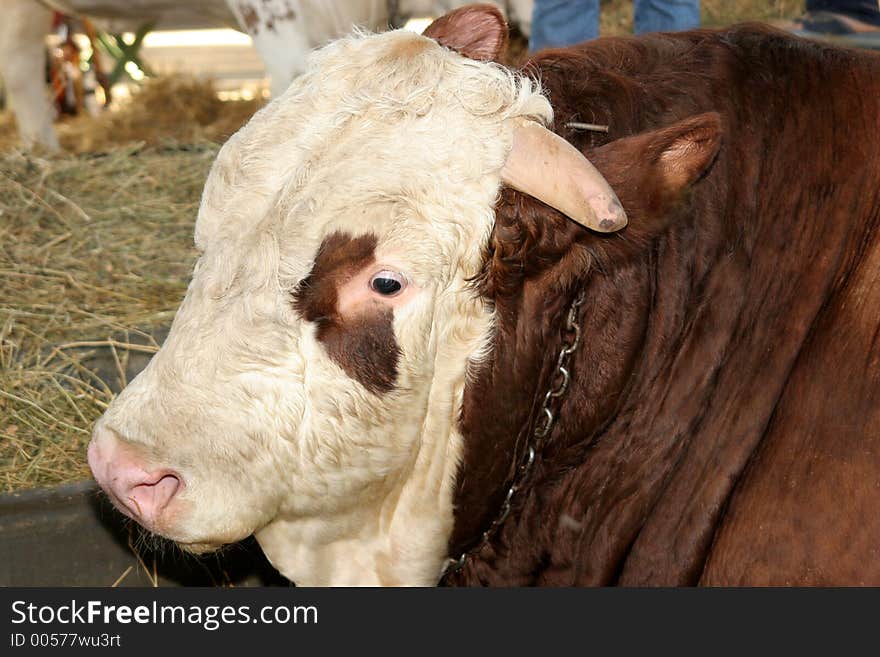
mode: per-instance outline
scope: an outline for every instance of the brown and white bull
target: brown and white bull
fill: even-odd
[[[168,338],[147,369],[120,394],[96,426],[88,454],[96,478],[123,512],[187,549],[202,552],[253,533],[269,558],[289,578],[300,584],[436,584],[449,560],[471,552],[444,580],[450,584],[880,584],[880,58],[829,48],[757,27],[598,41],[577,48],[548,52],[527,65],[528,76],[486,60],[498,59],[505,45],[506,29],[498,13],[484,6],[464,9],[435,22],[426,36],[394,32],[331,43],[311,59],[308,71],[222,148],[205,187],[194,238],[202,256]],[[614,198],[577,151],[584,152],[617,192],[630,224],[614,232],[624,221]],[[578,124],[609,124],[609,133],[581,131]],[[545,123],[577,148],[537,126]],[[571,380],[557,398],[560,377]]]

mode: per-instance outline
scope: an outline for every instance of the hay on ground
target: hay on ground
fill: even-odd
[[[243,125],[264,102],[258,99],[246,101],[221,101],[211,81],[176,75],[147,80],[131,97],[120,101],[111,109],[96,117],[84,115],[62,119],[55,126],[63,150],[76,153],[87,153],[106,150],[135,142],[150,146],[175,143],[223,142]],[[2,112],[0,116],[0,151],[10,150],[18,145],[18,133],[11,112]]]
[[[84,453],[93,425],[114,395],[157,349],[184,293],[193,265],[192,231],[204,179],[221,143],[258,110],[261,101],[219,101],[211,82],[176,76],[149,81],[127,104],[96,119],[83,115],[56,125],[66,155],[16,151],[17,134],[10,113],[0,114],[0,492],[71,482],[90,477]]]
[[[0,154],[0,492],[68,482],[90,477],[84,454],[92,426],[127,377],[129,359],[150,357],[182,298],[193,266],[192,231],[204,178],[219,147],[206,144],[184,148],[121,148],[99,155],[41,157],[23,153]]]

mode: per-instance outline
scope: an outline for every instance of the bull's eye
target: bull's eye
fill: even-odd
[[[404,288],[406,284],[404,277],[400,274],[389,270],[382,270],[371,277],[369,285],[372,290],[378,294],[385,296],[394,296],[400,293]]]

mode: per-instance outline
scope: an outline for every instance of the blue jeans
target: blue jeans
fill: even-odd
[[[534,0],[530,48],[532,52],[548,47],[558,47],[575,44],[598,37],[599,29],[599,0]],[[672,31],[690,29],[700,26],[699,0],[634,0],[634,21],[636,34],[658,31]]]

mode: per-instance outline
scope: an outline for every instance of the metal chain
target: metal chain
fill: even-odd
[[[579,310],[585,300],[585,291],[582,290],[569,307],[565,329],[573,335],[570,343],[564,342],[557,358],[556,365],[549,389],[544,396],[538,416],[539,420],[532,433],[531,440],[528,445],[524,461],[517,469],[498,514],[490,525],[483,533],[480,542],[474,547],[464,552],[457,558],[449,558],[443,574],[458,571],[466,564],[468,557],[482,550],[490,541],[510,513],[512,499],[528,476],[534,463],[536,455],[541,449],[555,422],[558,405],[555,410],[550,406],[567,392],[570,380],[569,360],[580,344],[581,334],[579,323]]]

